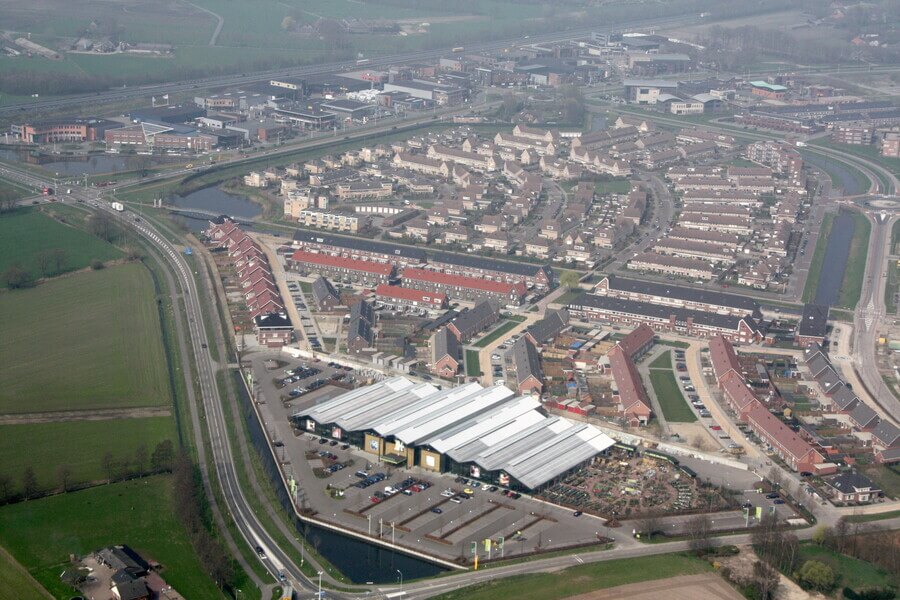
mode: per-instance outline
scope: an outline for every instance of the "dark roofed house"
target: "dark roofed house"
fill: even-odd
[[[868,502],[878,497],[881,492],[870,479],[860,474],[855,472],[844,473],[825,479],[825,483],[831,488],[833,494],[833,498],[836,502],[855,503],[859,503]]]
[[[458,340],[454,334],[450,332],[448,328],[442,328],[432,336],[431,343],[432,360],[431,363],[431,371],[436,375],[442,377],[452,377],[456,375],[460,368],[460,345]]]
[[[849,414],[850,421],[861,431],[869,431],[875,428],[881,419],[874,410],[861,400]]]
[[[426,257],[424,250],[410,246],[384,243],[357,237],[340,236],[322,233],[300,230],[294,233],[293,239],[296,246],[318,248],[349,255],[370,257],[405,265],[426,263]]]
[[[596,294],[668,305],[683,308],[713,312],[723,312],[731,315],[742,316],[748,314],[757,320],[762,317],[761,309],[757,301],[749,297],[706,289],[682,286],[621,277],[614,275],[609,275],[599,282],[594,290]]]
[[[473,255],[438,252],[434,254],[430,262],[445,272],[450,272],[470,276],[497,275],[508,281],[515,281],[524,280],[530,285],[534,285],[540,289],[548,289],[551,283],[551,272],[549,268],[539,265],[486,258]]]
[[[848,387],[845,385],[839,388],[831,397],[835,410],[842,413],[848,413],[854,409],[859,401],[857,395]]]
[[[368,348],[372,348],[374,344],[374,332],[370,324],[362,318],[352,319],[348,325],[347,344],[347,350],[348,352],[357,354]]]
[[[795,336],[795,340],[799,345],[804,346],[814,342],[820,344],[824,343],[827,327],[827,323],[829,312],[829,307],[824,305],[809,304],[805,304],[803,310],[801,318]]]
[[[143,579],[137,579],[116,584],[112,589],[113,596],[118,600],[149,600],[151,596],[148,587]]]
[[[529,338],[534,345],[540,347],[544,344],[554,339],[568,327],[569,317],[568,311],[563,310],[547,310],[543,318],[529,326],[524,332],[525,336]]]
[[[636,360],[651,348],[655,338],[655,334],[652,328],[645,324],[641,324],[618,342],[619,346],[631,360]]]
[[[478,333],[493,325],[499,318],[499,307],[494,303],[488,300],[483,300],[477,304],[472,308],[461,313],[447,326],[462,344],[467,342]]]
[[[900,448],[900,428],[886,420],[881,420],[878,424],[872,431],[873,444],[882,449],[887,449]]]
[[[367,322],[370,327],[375,326],[375,313],[372,304],[363,300],[351,306],[351,320],[362,319]]]
[[[528,337],[524,336],[517,340],[509,352],[513,365],[516,377],[516,391],[520,394],[528,393],[538,395],[543,391],[544,378],[539,354],[535,346]]]
[[[254,323],[257,333],[257,340],[259,344],[271,348],[279,348],[290,343],[292,339],[293,330],[293,326],[290,320],[284,312],[260,314],[254,317]]]
[[[318,310],[324,312],[329,312],[334,310],[340,303],[340,295],[331,283],[323,277],[318,277],[312,282],[311,289],[314,303]]]
[[[135,578],[145,575],[149,572],[149,564],[138,554],[127,545],[118,545],[104,548],[97,553],[98,560],[115,571],[123,570],[127,572]]]

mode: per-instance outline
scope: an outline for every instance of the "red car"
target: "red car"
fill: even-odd
[[[381,498],[374,496],[373,496],[370,498],[371,502],[376,504],[381,502],[382,501]]]
[[[715,431],[719,431],[722,430],[721,426],[715,425],[710,425],[710,428]]]

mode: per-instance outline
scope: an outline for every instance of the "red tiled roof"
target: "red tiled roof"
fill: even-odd
[[[478,290],[503,294],[507,294],[514,290],[520,296],[524,295],[526,290],[524,282],[520,281],[514,284],[462,276],[415,268],[405,268],[401,275],[403,280],[422,281],[445,285]]]
[[[735,352],[731,343],[721,335],[712,338],[709,343],[710,358],[716,379],[721,384],[722,377],[731,369],[740,374],[740,366]]]
[[[723,391],[737,412],[742,413],[746,411],[751,404],[757,400],[740,375],[735,372],[723,379]]]
[[[330,267],[343,268],[380,275],[390,276],[393,270],[393,266],[389,264],[348,258],[326,254],[309,252],[301,250],[296,250],[291,257],[293,261]]]
[[[642,324],[624,337],[618,344],[629,358],[633,360],[638,351],[643,348],[653,340],[655,334],[652,328],[645,324]]]
[[[379,284],[375,291],[377,296],[381,296],[436,305],[442,305],[448,297],[444,294],[439,292],[428,292],[412,288]]]
[[[779,443],[777,444],[796,461],[801,461],[813,450],[812,446],[801,438],[774,415],[761,403],[757,402],[748,413],[748,420],[754,423],[771,438]]]
[[[651,412],[650,403],[635,364],[625,353],[620,346],[616,346],[608,354],[612,375],[618,389],[618,394],[625,413],[645,414],[649,416]]]

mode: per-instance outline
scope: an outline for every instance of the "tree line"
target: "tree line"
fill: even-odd
[[[157,474],[171,472],[175,463],[175,452],[172,440],[163,440],[156,445],[151,453],[144,444],[137,447],[133,455],[117,457],[107,450],[100,458],[100,464],[107,483],[119,481]],[[34,499],[45,495],[68,492],[85,486],[85,482],[77,482],[73,479],[74,471],[70,464],[64,462],[57,465],[55,485],[39,482],[33,465],[25,465],[17,482],[10,473],[0,472],[0,505]]]

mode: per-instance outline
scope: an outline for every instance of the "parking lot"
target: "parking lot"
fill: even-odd
[[[361,379],[372,375],[329,366],[327,362],[287,360],[280,354],[278,363],[259,356],[252,360],[263,401],[260,405],[267,429],[275,442],[283,467],[302,484],[298,499],[300,507],[315,511],[318,517],[351,529],[453,561],[469,559],[471,542],[480,541],[480,560],[486,560],[483,540],[504,538],[503,556],[508,556],[555,548],[595,543],[608,533],[603,520],[588,514],[575,515],[575,510],[554,505],[527,496],[509,497],[502,490],[445,474],[436,474],[417,468],[396,468],[377,461],[377,457],[360,449],[305,433],[290,426],[289,416],[300,409],[336,396],[347,391],[330,383],[293,397],[289,394],[297,387],[309,387],[310,382],[344,372],[348,378]],[[304,364],[322,372],[285,384],[284,379]],[[381,473],[364,488],[358,484]]]

